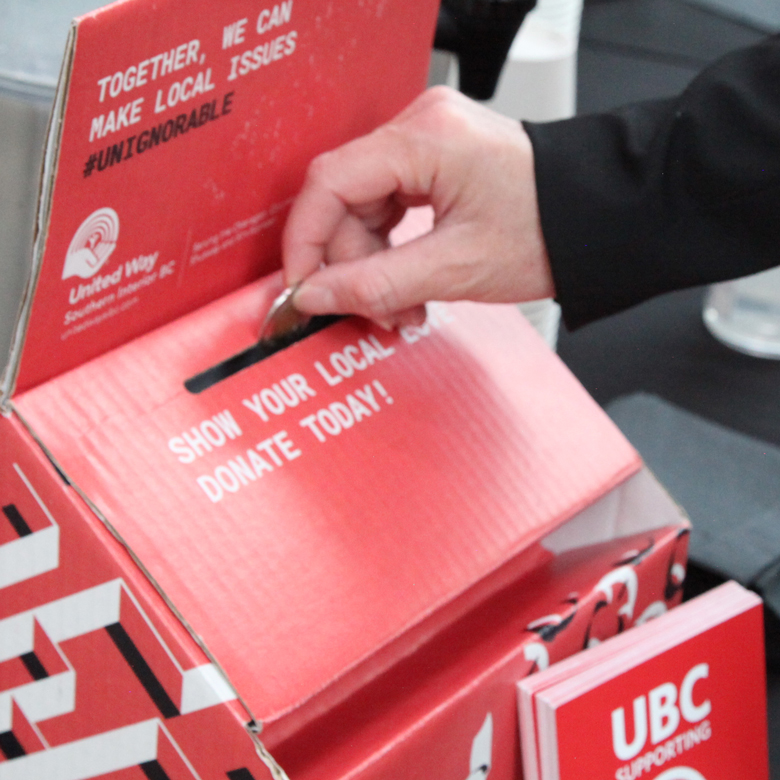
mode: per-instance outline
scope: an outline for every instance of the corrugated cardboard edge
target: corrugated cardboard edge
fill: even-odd
[[[42,265],[44,251],[47,239],[54,187],[59,160],[65,108],[70,87],[72,68],[76,47],[78,26],[74,20],[70,27],[47,132],[47,137],[41,169],[34,231],[31,269],[24,292],[12,340],[7,364],[0,380],[0,409],[5,411],[14,392],[33,303]]]
[[[466,604],[465,611],[469,611],[517,577],[517,573],[512,572],[513,566],[530,545],[541,543],[544,538],[553,532],[548,529],[543,532],[536,531],[532,540],[525,540],[523,548],[515,547],[510,551],[507,558],[486,571],[480,582],[470,584],[430,605],[427,611],[399,629],[381,645],[355,661],[325,682],[306,699],[295,703],[274,715],[274,729],[280,720],[309,706],[320,713],[347,700],[348,694],[331,694],[335,685],[346,680],[363,668],[373,659],[377,659],[379,663],[370,670],[368,679],[373,679],[387,669],[381,659],[397,651],[397,641],[404,635],[414,634],[417,638],[404,650],[403,657],[411,655],[427,640],[428,622],[436,613],[451,607],[460,602]],[[596,496],[583,497],[554,519],[554,529],[558,529],[595,502],[603,498],[643,470],[644,465],[637,453],[634,459],[613,474],[611,478],[602,484]],[[283,741],[290,735],[289,726],[276,734],[276,739]],[[272,724],[269,718],[269,729]]]
[[[662,528],[668,526],[668,519],[673,513],[690,531],[691,524],[687,513],[673,498],[651,470],[644,463],[641,469],[626,479],[620,486],[627,490],[617,499],[629,505],[629,509],[614,508],[615,518],[620,525],[616,527],[609,522],[597,525],[587,513],[596,508],[599,502],[607,498],[609,494],[587,507],[570,521],[553,530],[541,540],[542,546],[557,555],[586,545]],[[632,504],[639,504],[640,509],[631,509]],[[649,518],[645,507],[652,507]],[[620,517],[628,518],[621,522]]]
[[[3,409],[3,415],[16,417],[29,435],[68,486],[72,488],[93,514],[124,549],[130,558],[161,598],[192,639],[227,682],[235,694],[237,700],[249,717],[249,721],[245,726],[259,757],[275,780],[289,780],[288,775],[268,751],[260,739],[263,725],[254,715],[246,700],[241,695],[218,660],[171,600],[137,555],[101,511],[88,496],[68,475],[63,467],[12,402],[8,399]]]

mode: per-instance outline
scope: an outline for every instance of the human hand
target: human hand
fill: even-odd
[[[315,159],[289,216],[283,238],[284,272],[288,286],[302,282],[293,299],[297,308],[310,314],[357,313],[388,327],[423,322],[425,301],[466,299],[494,302],[515,302],[551,297],[554,289],[537,206],[532,146],[520,123],[493,112],[446,87],[427,90],[393,120],[369,134]],[[436,215],[433,231],[399,247],[389,247],[388,233],[401,219],[407,207],[431,204]]]

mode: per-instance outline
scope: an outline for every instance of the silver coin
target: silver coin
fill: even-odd
[[[285,289],[273,302],[266,316],[260,331],[260,342],[274,342],[303,330],[311,320],[311,316],[298,311],[293,304],[293,297],[301,282]]]

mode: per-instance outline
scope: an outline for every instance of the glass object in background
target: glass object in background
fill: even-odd
[[[540,122],[569,118],[574,115],[576,108],[576,81],[578,44],[583,2],[579,0],[538,0],[536,7],[527,15],[511,47],[493,98],[486,102],[487,106],[509,117]]]
[[[715,337],[728,346],[747,354],[763,358],[780,359],[780,267],[746,277],[713,285],[706,294],[703,312],[704,323]]]
[[[578,41],[583,4],[582,0],[538,0],[536,7],[526,17],[511,47],[494,96],[486,105],[510,117],[542,122],[568,118],[576,113],[576,81]],[[518,305],[521,311],[551,347],[556,348],[561,312],[557,303],[550,298]]]

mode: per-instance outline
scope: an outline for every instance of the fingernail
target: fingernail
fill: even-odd
[[[303,282],[293,296],[293,303],[297,309],[310,313],[321,314],[333,313],[337,309],[335,296],[330,288],[319,286],[315,284],[307,282]]]

